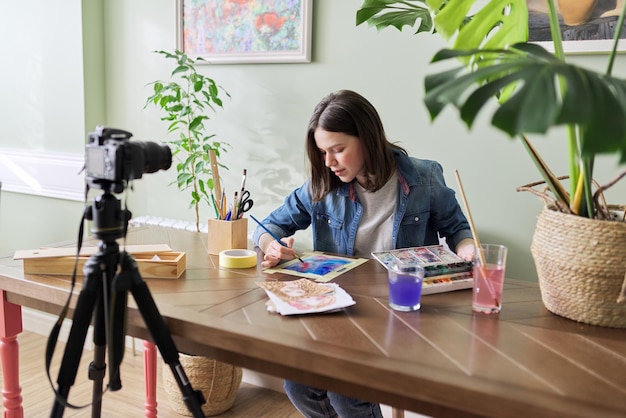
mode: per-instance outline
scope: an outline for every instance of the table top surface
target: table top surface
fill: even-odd
[[[260,267],[245,269],[227,269],[218,267],[218,257],[206,254],[206,234],[157,227],[130,228],[126,244],[167,244],[175,251],[184,251],[187,256],[187,269],[179,279],[144,279],[179,351],[209,356],[247,368],[436,417],[471,416],[517,417],[526,416],[626,416],[626,330],[584,325],[552,314],[544,308],[537,283],[515,280],[505,280],[502,313],[494,316],[471,313],[471,289],[423,296],[421,311],[408,313],[397,312],[388,308],[387,271],[373,259],[334,279],[357,303],[341,312],[296,316],[282,316],[266,312],[266,293],[256,283],[263,280],[295,280],[295,276],[264,273]],[[24,275],[21,260],[0,257],[0,286],[9,302],[56,314],[65,302],[70,288],[70,276]],[[128,334],[143,338],[150,338],[134,300],[129,296]],[[84,246],[97,246],[98,240],[88,240]],[[80,279],[73,293],[78,294],[81,286]]]

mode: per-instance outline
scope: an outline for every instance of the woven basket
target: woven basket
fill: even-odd
[[[556,211],[546,206],[539,216],[531,247],[531,251],[536,265],[543,303],[548,310],[556,314],[579,322],[607,327],[626,328],[626,303],[617,303],[622,286],[626,286],[626,222],[595,220]]]
[[[201,390],[207,403],[201,406],[205,416],[211,416],[220,414],[231,408],[234,403],[236,395],[242,379],[242,368],[238,367],[203,356],[192,356],[180,353],[180,362],[194,390]],[[165,365],[162,369],[163,384],[171,405],[176,412],[182,415],[192,416],[182,398],[182,394],[169,366]]]

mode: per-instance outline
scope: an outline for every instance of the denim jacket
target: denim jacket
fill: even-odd
[[[401,248],[439,244],[438,236],[445,237],[447,243],[452,250],[456,250],[456,245],[463,239],[472,237],[469,225],[455,197],[454,191],[446,186],[441,165],[437,162],[409,157],[399,151],[394,150],[397,165],[398,191],[396,210],[392,232],[392,241],[395,248]],[[262,223],[280,238],[293,235],[297,230],[303,230],[312,225],[314,251],[318,251],[349,255],[353,255],[356,234],[363,210],[352,184],[344,184],[326,195],[322,201],[312,203],[308,181],[288,195],[283,204],[271,213]],[[253,235],[253,241],[257,246],[260,237],[265,231],[258,226]]]

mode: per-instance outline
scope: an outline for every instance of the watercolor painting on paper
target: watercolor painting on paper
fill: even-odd
[[[327,282],[361,264],[367,261],[367,259],[357,259],[338,256],[333,256],[320,253],[310,253],[301,256],[303,263],[296,259],[280,264],[272,268],[266,269],[263,272],[272,273],[278,272],[313,279],[319,282]]]

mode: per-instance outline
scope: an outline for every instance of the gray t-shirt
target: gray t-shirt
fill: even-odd
[[[387,250],[393,249],[392,234],[394,217],[398,193],[398,180],[396,170],[385,185],[377,191],[372,193],[367,191],[355,181],[355,190],[359,200],[363,208],[363,213],[357,230],[354,248],[354,255],[360,257],[371,257],[371,252]]]

